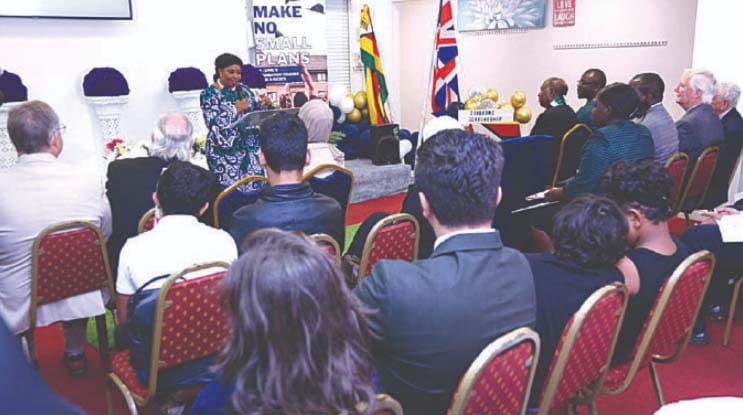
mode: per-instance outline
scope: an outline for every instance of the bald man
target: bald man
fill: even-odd
[[[539,115],[531,132],[531,135],[551,135],[559,141],[568,130],[578,123],[578,119],[574,111],[565,101],[565,97],[569,91],[566,83],[562,78],[550,77],[545,80],[542,85],[538,94],[538,99],[541,106],[545,108],[545,111]]]

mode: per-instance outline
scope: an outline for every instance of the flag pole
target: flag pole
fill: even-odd
[[[431,97],[432,87],[432,81],[434,69],[435,57],[437,52],[436,47],[437,34],[439,27],[439,23],[441,11],[441,0],[439,0],[439,8],[435,24],[434,36],[433,41],[430,59],[430,63],[428,67],[428,80],[426,84],[426,93],[423,102],[418,132],[418,137],[416,149],[420,147],[422,143],[422,132],[425,124],[425,120],[428,106]]]

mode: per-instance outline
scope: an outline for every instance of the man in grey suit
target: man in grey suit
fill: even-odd
[[[743,118],[736,108],[741,92],[739,86],[733,83],[721,82],[718,86],[716,94],[712,101],[712,108],[721,120],[724,132],[724,139],[721,145],[721,150],[713,177],[705,202],[704,207],[714,208],[728,200],[728,189],[731,176],[737,165],[739,156],[743,147]]]
[[[418,150],[415,177],[423,213],[433,228],[437,238],[431,258],[410,262],[398,260],[381,261],[373,268],[372,273],[355,288],[354,293],[372,311],[367,321],[375,336],[373,353],[383,390],[401,403],[407,415],[438,415],[446,412],[458,383],[473,360],[491,341],[514,329],[535,324],[535,295],[531,270],[524,256],[516,250],[504,247],[497,230],[490,227],[500,195],[500,180],[504,162],[502,149],[497,142],[482,135],[458,130],[444,130],[426,141]]]
[[[655,73],[641,73],[636,75],[630,80],[629,85],[634,88],[640,99],[640,104],[635,115],[637,123],[645,126],[650,130],[655,150],[654,161],[664,164],[679,148],[679,138],[677,129],[672,118],[662,103],[665,85],[661,77]]]
[[[683,74],[679,83],[674,90],[676,94],[676,102],[687,112],[676,122],[679,138],[679,150],[686,153],[689,157],[690,165],[693,165],[698,157],[704,149],[710,146],[717,145],[724,139],[723,125],[718,117],[712,110],[711,103],[716,87],[716,79],[710,71],[698,69],[687,69]]]

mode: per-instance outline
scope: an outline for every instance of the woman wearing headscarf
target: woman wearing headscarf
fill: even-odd
[[[328,104],[319,99],[312,99],[301,106],[298,115],[305,125],[308,133],[308,150],[310,153],[311,160],[309,165],[305,166],[304,172],[305,174],[316,167],[322,164],[334,164],[343,167],[345,162],[344,154],[333,145],[328,142],[329,140],[334,120],[333,113]]]
[[[259,146],[257,128],[252,126],[230,127],[233,123],[246,113],[262,109],[262,105],[258,95],[241,82],[242,61],[235,55],[225,53],[218,56],[215,61],[214,83],[201,92],[200,102],[207,130],[206,156],[209,169],[216,174],[222,186],[228,186],[247,175],[262,175],[263,171],[259,163],[257,153]]]

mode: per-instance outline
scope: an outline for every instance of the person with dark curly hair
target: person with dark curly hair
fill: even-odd
[[[616,282],[626,282],[617,264],[626,254],[628,228],[625,216],[620,207],[610,199],[593,195],[584,195],[569,202],[555,215],[553,229],[554,252],[526,255],[534,277],[537,305],[536,331],[540,334],[540,357],[531,393],[530,404],[536,406],[541,395],[541,389],[564,328],[571,317],[594,291],[606,285]],[[634,283],[627,283],[629,291],[637,291]]]
[[[598,193],[600,189],[600,179],[605,170],[614,162],[620,160],[635,160],[652,159],[654,155],[654,146],[651,134],[647,127],[631,122],[630,117],[636,110],[639,104],[639,97],[633,88],[623,83],[613,83],[602,89],[596,96],[592,116],[593,123],[597,127],[584,145],[577,174],[563,186],[550,190],[544,197],[549,201],[556,201],[574,197],[587,193]]]
[[[500,181],[504,161],[503,150],[495,140],[476,133],[450,129],[435,134],[418,149],[415,170],[415,180],[423,215],[431,225],[436,236],[431,258],[416,261],[382,260],[376,263],[370,275],[362,280],[354,290],[357,297],[374,312],[368,316],[369,325],[375,337],[373,353],[383,390],[399,401],[407,415],[445,414],[458,383],[476,356],[493,340],[518,327],[534,327],[535,311],[533,280],[526,258],[518,251],[504,246],[499,233],[491,224],[500,196]]]
[[[309,239],[300,235],[274,229],[264,229],[252,233],[244,242],[245,253],[228,269],[224,287],[223,302],[233,331],[218,359],[219,378],[206,386],[193,404],[190,415],[247,414],[372,414],[374,407],[375,395],[372,385],[372,368],[370,352],[370,333],[360,305],[348,289],[334,260]],[[366,409],[360,409],[359,403],[366,404]]]
[[[622,327],[615,351],[614,362],[621,362],[628,359],[658,293],[663,284],[681,262],[693,252],[682,241],[671,236],[667,222],[672,213],[671,202],[672,180],[664,166],[650,160],[639,162],[616,161],[606,172],[602,181],[606,196],[617,202],[625,211],[629,226],[628,240],[632,248],[627,254],[629,260],[623,271],[626,276],[639,279],[640,285],[639,291],[630,298]]]

